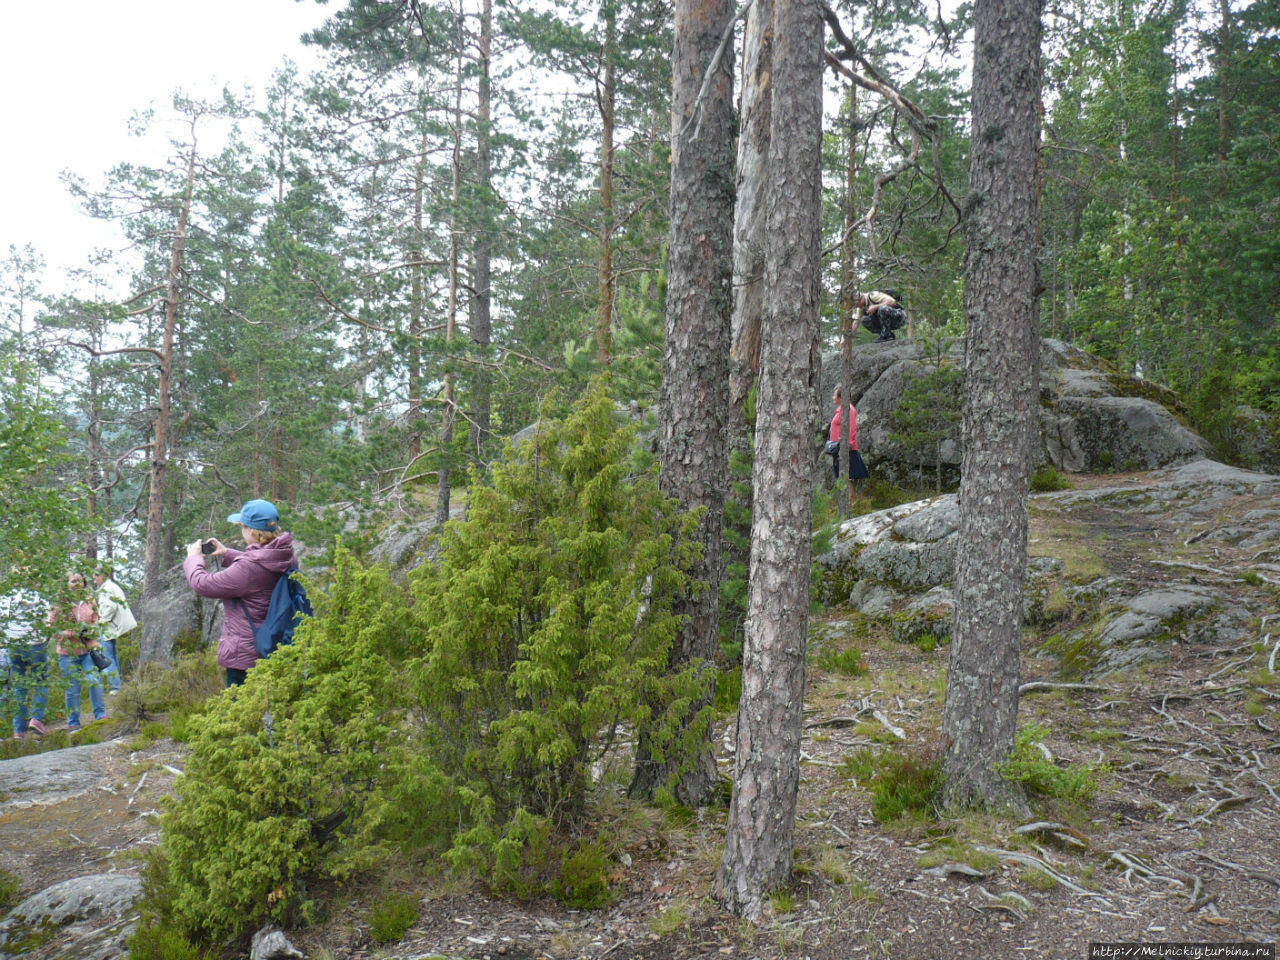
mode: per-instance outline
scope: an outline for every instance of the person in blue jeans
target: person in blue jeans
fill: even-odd
[[[94,665],[89,649],[100,646],[97,636],[97,615],[92,601],[86,596],[85,579],[80,573],[74,572],[68,575],[68,597],[64,603],[51,608],[48,615],[49,622],[59,629],[57,649],[60,670],[67,681],[66,697],[67,729],[73,731],[80,729],[80,710],[82,695],[82,680],[87,678],[94,720],[106,718],[105,699],[101,675]]]
[[[9,655],[11,671],[11,688],[14,705],[12,724],[14,739],[21,740],[30,732],[39,736],[47,732],[44,725],[48,695],[48,664],[47,641],[40,628],[40,617],[45,603],[35,592],[20,590],[0,597],[0,630]]]
[[[112,567],[108,564],[102,564],[94,573],[97,610],[103,646],[112,662],[112,669],[106,674],[109,685],[108,695],[115,694],[121,689],[122,679],[117,644],[118,639],[136,628],[138,624],[131,611],[123,590],[112,578]]]

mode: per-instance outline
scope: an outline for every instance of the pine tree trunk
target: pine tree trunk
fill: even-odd
[[[463,129],[462,110],[463,70],[463,48],[462,13],[458,13],[458,47],[456,64],[451,196],[449,252],[448,257],[448,293],[445,336],[446,354],[456,335],[460,282],[460,229],[459,224],[461,189],[461,145]],[[446,369],[442,397],[442,419],[440,439],[440,464],[437,489],[437,522],[442,526],[449,520],[451,492],[451,460],[455,414],[455,376],[451,369]]]
[[[429,143],[426,131],[427,119],[424,109],[418,121],[424,126],[420,139],[418,159],[414,166],[413,183],[412,246],[409,252],[411,282],[408,341],[406,358],[408,403],[406,414],[408,429],[408,456],[411,463],[420,456],[422,449],[422,342],[426,289],[424,258],[425,254],[424,202],[426,171],[428,160]]]
[[[601,207],[600,248],[598,263],[598,293],[596,331],[596,361],[603,366],[609,365],[612,352],[612,327],[614,296],[613,240],[615,215],[613,194],[615,153],[614,141],[616,97],[617,42],[616,7],[612,0],[606,0],[601,11],[605,21],[606,40],[603,55],[603,80],[597,86],[597,99],[602,122],[601,164],[599,198]]]
[[[491,308],[492,302],[491,279],[491,264],[494,229],[491,145],[491,120],[492,106],[491,71],[493,28],[493,0],[483,0],[479,44],[479,59],[480,75],[478,87],[476,148],[476,170],[481,197],[480,218],[474,250],[474,292],[471,302],[471,338],[484,354],[492,339]],[[472,450],[477,458],[482,458],[484,445],[491,431],[491,390],[492,378],[488,370],[481,366],[473,377],[473,396],[470,435]]]
[[[845,405],[852,405],[852,351],[854,314],[857,308],[856,260],[853,231],[857,218],[857,122],[857,87],[851,84],[848,93],[848,127],[849,133],[846,154],[845,208],[840,297],[840,364],[837,382]],[[848,517],[852,507],[853,482],[848,470],[849,459],[848,424],[842,422],[838,460],[841,475],[846,479],[837,492],[837,512],[840,517]]]
[[[769,205],[765,271],[767,317],[763,331],[753,484],[755,488],[749,602],[741,699],[738,714],[734,786],[723,858],[717,880],[717,895],[732,912],[755,918],[763,912],[769,890],[790,876],[799,769],[811,550],[812,482],[810,429],[816,415],[815,392],[820,261],[822,23],[818,7],[807,0],[777,0],[775,7]]]
[[[164,304],[164,319],[157,385],[157,412],[153,427],[144,563],[143,595],[147,598],[155,596],[159,591],[167,554],[164,521],[165,478],[167,469],[171,408],[173,367],[178,306],[182,275],[183,253],[193,194],[197,156],[197,144],[193,122],[192,127],[185,187],[171,248]]]
[[[997,770],[1014,745],[1018,705],[1023,583],[1026,561],[1028,483],[1038,425],[1039,347],[1038,330],[1040,11],[1038,0],[979,0],[976,9],[971,176],[966,222],[965,306],[966,314],[962,479],[959,494],[960,546],[957,551],[956,600],[943,723],[944,804],[951,809],[1020,807],[1020,796]]]
[[[679,602],[677,611],[685,620],[671,652],[673,670],[697,661],[707,664],[705,697],[691,705],[687,723],[711,704],[716,653],[719,591],[723,573],[721,546],[727,466],[728,366],[731,302],[733,185],[732,53],[725,50],[700,103],[697,95],[733,10],[729,0],[676,0],[675,22],[669,263],[660,413],[660,457],[662,490],[686,509],[704,508],[697,534],[705,552],[691,579],[701,589]],[[639,737],[633,793],[644,797],[673,780],[677,799],[694,806],[711,798],[719,779],[710,745],[710,728],[693,743],[683,736],[659,758],[646,730]]]

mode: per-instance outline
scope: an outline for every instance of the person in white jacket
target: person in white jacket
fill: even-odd
[[[137,622],[132,613],[123,590],[111,577],[112,571],[109,566],[101,566],[95,571],[94,578],[99,623],[102,631],[102,643],[112,662],[112,670],[108,672],[109,693],[114,694],[121,688],[122,682],[117,649],[117,640],[137,627]]]

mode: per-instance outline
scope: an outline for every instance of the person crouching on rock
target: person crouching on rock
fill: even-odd
[[[877,343],[896,339],[895,331],[904,325],[907,320],[906,310],[902,307],[894,296],[885,292],[875,290],[859,294],[856,303],[862,314],[861,319],[855,318],[853,326],[855,332],[860,322],[870,332],[878,334]]]
[[[272,592],[280,576],[297,562],[291,533],[281,531],[278,509],[269,501],[256,499],[245,503],[239,512],[227,517],[229,523],[238,525],[247,548],[242,551],[225,545],[214,537],[205,542],[212,548],[205,554],[200,539],[188,544],[183,573],[197,595],[223,600],[223,623],[218,648],[218,663],[225,671],[227,688],[244,683],[247,672],[259,658],[250,621],[261,625],[267,613]],[[212,573],[206,568],[205,555],[221,559],[222,569]]]

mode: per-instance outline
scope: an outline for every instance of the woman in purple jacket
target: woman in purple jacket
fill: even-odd
[[[276,581],[291,566],[297,563],[291,534],[281,531],[277,508],[267,500],[255,499],[244,504],[241,511],[228,517],[228,522],[239,525],[247,548],[242,551],[228,547],[214,537],[206,541],[213,547],[211,555],[222,560],[222,569],[216,572],[207,571],[200,539],[188,545],[184,573],[194,592],[202,597],[223,599],[223,624],[218,650],[218,663],[226,670],[226,687],[243,684],[248,670],[259,659],[247,614],[259,625],[265,618]]]

